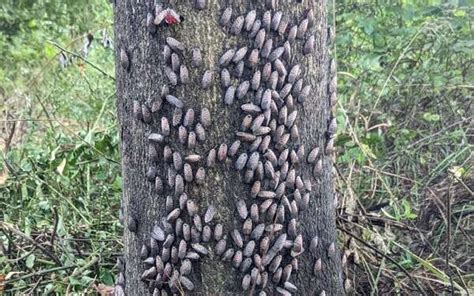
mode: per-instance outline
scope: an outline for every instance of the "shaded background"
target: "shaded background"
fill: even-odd
[[[328,9],[334,10],[337,33],[336,46],[330,51],[338,60],[337,159],[335,175],[339,199],[338,217],[339,245],[344,254],[347,291],[360,294],[407,293],[419,289],[431,294],[474,291],[473,242],[474,188],[472,149],[473,137],[472,110],[474,73],[473,8],[462,1],[393,1],[389,4],[381,4],[377,1],[341,1]],[[61,293],[106,291],[105,287],[113,285],[116,258],[121,252],[121,227],[118,220],[121,190],[120,165],[114,89],[114,48],[112,32],[112,8],[107,0],[72,1],[21,1],[5,0],[0,5],[0,186],[0,289],[13,293]]]

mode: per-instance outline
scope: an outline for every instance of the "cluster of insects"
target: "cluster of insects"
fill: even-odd
[[[195,290],[195,286],[191,279],[193,264],[211,251],[207,245],[214,244],[212,252],[242,273],[241,284],[243,290],[260,295],[293,295],[299,290],[290,278],[298,269],[298,257],[308,248],[314,259],[313,270],[315,274],[321,272],[322,266],[319,249],[324,246],[318,237],[306,238],[299,231],[299,215],[308,208],[314,193],[311,177],[299,174],[299,168],[310,164],[313,178],[317,181],[323,172],[323,153],[330,154],[334,149],[334,135],[336,131],[336,120],[331,118],[326,132],[327,140],[324,150],[316,146],[307,149],[301,142],[298,124],[298,108],[311,98],[311,86],[304,81],[304,67],[295,61],[291,51],[300,50],[303,56],[311,54],[315,46],[313,10],[308,9],[299,21],[293,22],[289,16],[275,9],[275,1],[266,0],[267,11],[252,10],[242,15],[235,15],[231,7],[225,8],[217,19],[224,32],[240,37],[246,43],[239,47],[225,49],[218,59],[219,70],[203,70],[200,87],[204,90],[211,88],[216,71],[219,75],[223,105],[227,108],[239,108],[242,117],[233,143],[223,143],[212,149],[204,156],[190,152],[184,155],[167,144],[172,140],[191,151],[206,138],[206,129],[211,125],[211,112],[206,108],[197,111],[185,107],[186,102],[172,93],[172,89],[190,83],[190,72],[182,56],[189,53],[192,67],[200,68],[204,65],[200,48],[187,50],[180,41],[168,36],[163,47],[164,75],[168,84],[161,87],[161,97],[145,102],[133,101],[133,112],[135,119],[151,125],[161,115],[158,121],[159,131],[148,134],[149,154],[152,164],[145,173],[147,180],[153,183],[157,194],[165,195],[166,217],[156,222],[151,232],[149,241],[143,244],[140,254],[145,266],[141,278],[153,295],[177,294]],[[212,204],[202,214],[197,203],[186,190],[189,186],[199,186],[205,183],[206,170],[230,161],[249,188],[248,196],[235,201],[235,209],[242,227],[233,229],[226,235],[223,225],[215,221],[216,209]],[[174,25],[182,21],[183,17],[172,10],[156,6],[154,14],[147,15],[147,27],[152,34],[161,24]],[[336,64],[332,61],[330,65],[331,80],[328,91],[331,107],[336,103]],[[117,282],[120,290],[125,284],[123,261],[118,263],[120,271]],[[128,71],[131,64],[124,49],[119,53],[123,68]],[[136,232],[139,222],[132,214],[127,223],[129,231]],[[325,245],[329,258],[336,253],[334,241]],[[163,104],[168,104],[173,110],[170,118],[163,114]],[[205,9],[205,1],[196,1],[195,9]],[[166,174],[159,174],[158,164],[165,166]]]

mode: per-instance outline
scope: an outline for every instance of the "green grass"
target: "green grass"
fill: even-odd
[[[472,8],[429,1],[418,5],[408,1],[387,5],[347,1],[336,8],[337,42],[331,52],[337,56],[339,102],[336,113],[339,129],[337,134],[338,156],[336,165],[339,173],[336,182],[340,194],[339,227],[364,241],[366,245],[341,231],[341,245],[348,259],[346,270],[347,283],[359,293],[375,295],[400,291],[409,292],[419,286],[428,293],[472,288],[473,271],[471,254],[473,202],[472,139],[473,63]],[[12,293],[40,293],[93,292],[95,284],[113,285],[115,257],[121,252],[121,227],[118,222],[121,185],[114,89],[114,50],[101,44],[104,32],[112,39],[112,12],[108,1],[9,1],[0,3],[0,97],[2,162],[0,166],[1,250],[0,273],[8,278],[7,290]],[[68,50],[69,64],[63,69],[58,62],[60,47]],[[88,33],[95,38],[86,57],[80,53]]]

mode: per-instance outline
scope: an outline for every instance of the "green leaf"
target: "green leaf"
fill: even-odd
[[[31,269],[34,265],[35,259],[36,259],[34,254],[30,254],[26,259],[25,265],[26,263],[27,268]]]
[[[66,163],[66,158],[63,158],[63,159],[59,165],[58,165],[56,169],[59,174],[62,175],[63,175],[64,170]]]
[[[46,58],[51,59],[55,57],[57,53],[57,49],[54,46],[47,42],[45,42],[44,49],[44,53]]]

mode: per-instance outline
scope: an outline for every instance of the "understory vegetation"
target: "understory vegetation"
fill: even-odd
[[[337,151],[334,173],[339,200],[338,211],[339,246],[344,256],[345,286],[348,291],[364,295],[424,293],[430,295],[443,293],[474,294],[473,230],[474,203],[473,140],[474,42],[472,29],[474,9],[463,3],[428,1],[391,1],[389,5],[376,1],[344,1],[337,5],[331,21],[336,23],[337,39],[330,52],[338,60]],[[113,23],[112,8],[107,0],[73,1],[7,0],[0,3],[0,212],[0,290],[10,294],[85,293],[102,292],[114,284],[115,262],[122,249],[121,237],[122,229],[118,217],[121,193],[121,174],[117,118],[115,105]]]

